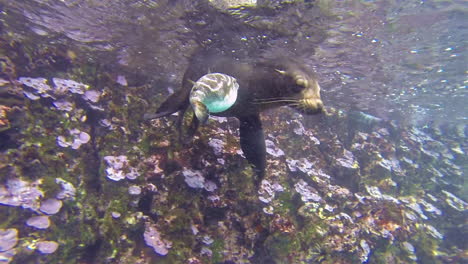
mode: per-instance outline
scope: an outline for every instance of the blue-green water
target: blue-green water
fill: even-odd
[[[466,240],[468,199],[465,177],[467,169],[467,70],[466,66],[467,4],[463,1],[195,1],[182,0],[150,1],[88,1],[0,0],[0,263],[464,263],[468,261]],[[180,140],[176,116],[146,121],[145,114],[154,113],[168,95],[180,88],[184,74],[193,57],[204,63],[201,50],[233,58],[250,65],[262,60],[292,58],[315,71],[326,111],[314,116],[303,115],[288,107],[271,109],[261,114],[266,147],[266,172],[261,184],[255,185],[256,176],[239,145],[238,119],[213,117],[195,133],[193,139]],[[181,130],[187,131],[189,114]]]

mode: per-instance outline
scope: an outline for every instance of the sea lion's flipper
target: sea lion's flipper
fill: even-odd
[[[144,115],[144,119],[148,120],[149,119],[155,119],[171,115],[172,114],[179,111],[185,111],[189,104],[188,98],[182,94],[180,94],[184,92],[182,91],[178,91],[178,92],[171,94],[159,107],[154,114],[146,114]]]
[[[266,148],[265,144],[264,135],[261,122],[259,115],[257,114],[248,116],[240,117],[240,141],[243,152],[249,162],[254,165],[254,169],[258,177],[255,182],[258,187],[264,175],[266,166]]]

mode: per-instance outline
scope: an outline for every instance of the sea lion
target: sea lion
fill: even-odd
[[[182,88],[167,98],[150,118],[160,118],[180,111],[177,125],[180,130],[184,114],[190,104],[190,96],[194,81],[211,72],[220,73],[234,77],[238,84],[238,91],[237,98],[232,106],[221,112],[212,112],[213,115],[225,117],[237,117],[240,122],[240,142],[243,152],[247,159],[253,166],[258,176],[256,183],[260,183],[265,171],[266,163],[266,150],[263,131],[259,113],[267,109],[287,105],[305,114],[319,114],[323,108],[323,103],[320,96],[320,87],[315,74],[301,63],[290,58],[272,59],[262,59],[254,60],[250,58],[245,60],[230,57],[204,54],[203,56],[197,56],[193,57],[183,77]],[[191,137],[199,126],[199,119],[194,117],[189,132]]]

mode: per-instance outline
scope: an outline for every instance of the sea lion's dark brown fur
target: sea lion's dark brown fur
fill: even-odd
[[[320,96],[320,87],[313,72],[300,63],[288,58],[267,60],[263,59],[256,61],[244,61],[229,57],[222,57],[213,55],[203,54],[203,56],[197,56],[192,59],[184,75],[181,89],[166,99],[152,118],[158,118],[166,116],[178,111],[181,112],[179,116],[179,127],[184,113],[189,106],[189,97],[193,82],[209,72],[217,72],[233,76],[239,84],[238,97],[235,104],[227,110],[212,115],[228,117],[237,117],[240,121],[240,143],[247,160],[251,163],[259,176],[257,182],[258,184],[263,176],[266,164],[266,152],[263,132],[259,114],[262,110],[281,106],[288,105],[305,114],[321,113],[323,106]],[[198,118],[193,118],[192,127],[194,131],[198,126]]]

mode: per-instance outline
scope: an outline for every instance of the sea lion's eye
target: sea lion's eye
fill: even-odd
[[[307,80],[306,80],[302,78],[298,78],[297,80],[296,78],[296,83],[298,86],[307,87]]]

